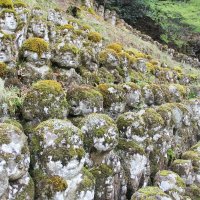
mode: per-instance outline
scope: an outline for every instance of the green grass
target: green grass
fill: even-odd
[[[200,19],[199,21],[200,15],[200,0],[191,0],[187,2],[175,1],[169,0],[165,1],[153,0],[144,0],[146,1],[146,5],[150,6],[150,12],[147,14],[156,21],[161,26],[164,31],[164,32],[161,36],[161,38],[164,42],[168,44],[168,43],[173,42],[177,47],[181,48],[185,43],[185,38],[189,35],[193,33],[200,33]]]
[[[200,32],[200,19],[199,21],[200,13],[200,0],[191,0],[188,2],[174,2],[167,0],[169,1],[162,1],[155,0],[151,1],[147,1],[151,4],[149,4],[153,9],[161,11],[161,14],[159,15],[162,15],[168,18],[176,18],[181,20],[179,21],[192,27],[195,32]]]

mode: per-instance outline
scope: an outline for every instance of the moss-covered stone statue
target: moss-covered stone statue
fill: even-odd
[[[92,200],[94,197],[94,178],[90,172],[87,169],[83,168],[85,160],[85,152],[83,148],[83,133],[69,121],[67,120],[50,119],[41,123],[36,127],[35,131],[32,135],[31,144],[31,151],[32,155],[31,160],[33,167],[32,174],[36,184],[36,199],[40,199],[40,197],[51,199],[73,199],[71,200],[81,199]]]
[[[49,49],[49,44],[43,39],[35,37],[26,40],[23,44],[20,50],[20,60],[23,61],[20,71],[19,69],[22,78],[22,82],[25,84],[29,84],[29,85],[38,80],[51,78],[51,72],[52,72],[49,66],[49,62],[51,55]]]
[[[40,121],[51,118],[58,118],[63,119],[67,117],[68,113],[68,104],[67,102],[65,93],[60,83],[57,82],[52,80],[44,80],[40,81],[36,82],[38,83],[33,84],[30,90],[26,95],[23,104],[23,118],[29,121],[33,120],[37,120],[36,119]]]

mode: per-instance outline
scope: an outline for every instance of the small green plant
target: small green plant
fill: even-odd
[[[175,160],[176,156],[174,150],[170,148],[170,149],[167,150],[168,166],[169,165]]]
[[[0,109],[4,110],[7,114],[13,115],[21,108],[23,101],[23,97],[20,96],[20,91],[19,89],[15,87],[9,88],[4,88],[4,82],[1,78],[0,81],[0,105],[3,105],[0,108]]]
[[[188,94],[188,99],[192,99],[197,98],[198,94],[197,96],[197,92],[193,91],[189,91],[191,92]]]

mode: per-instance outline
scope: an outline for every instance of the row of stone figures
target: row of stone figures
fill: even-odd
[[[39,8],[33,8],[31,14],[26,11],[25,4],[14,4],[15,11],[10,9],[2,9],[1,13],[2,19],[0,37],[0,62],[6,63],[9,68],[13,69],[13,75],[9,75],[13,78],[19,76],[23,84],[29,85],[40,79],[54,79],[53,74],[61,81],[67,84],[72,81],[65,81],[70,79],[69,76],[75,78],[79,82],[96,85],[102,82],[113,82],[118,83],[128,81],[134,81],[140,77],[141,81],[145,79],[146,73],[152,73],[152,76],[148,77],[150,82],[154,81],[163,82],[186,84],[190,83],[193,78],[170,68],[166,65],[152,64],[150,56],[140,53],[139,56],[133,50],[126,50],[118,44],[112,44],[103,49],[103,43],[102,36],[98,33],[91,30],[91,27],[79,23],[78,21],[64,18],[65,15],[59,10],[49,10],[46,21],[43,11]],[[86,81],[90,76],[93,80]],[[85,79],[81,80],[80,75]],[[102,80],[99,80],[102,75]]]
[[[13,106],[8,99],[1,99],[0,117],[18,118],[18,114],[22,113],[23,119],[28,121],[32,120],[41,121],[50,117],[53,118],[76,116],[81,117],[91,113],[106,113],[113,118],[117,118],[119,114],[129,111],[138,111],[145,108],[158,106],[167,103],[180,103],[192,98],[198,98],[200,95],[199,89],[188,86],[184,86],[177,84],[165,84],[161,85],[151,84],[147,84],[141,87],[132,82],[120,84],[101,84],[96,87],[94,87],[87,85],[75,85],[67,87],[67,91],[61,90],[56,93],[52,90],[61,84],[53,80],[41,80],[32,85],[25,93],[23,103],[19,108],[13,109]]]
[[[165,83],[163,82],[173,83],[188,84],[195,80],[195,74],[186,74],[178,69],[172,69],[165,65],[160,65],[156,63],[153,63],[152,58],[144,54],[138,54],[142,57],[136,57],[133,51],[124,50],[116,51],[115,46],[119,44],[109,44],[106,48],[102,48],[102,40],[100,35],[95,32],[89,32],[86,37],[89,42],[92,41],[88,47],[79,47],[82,46],[80,38],[77,41],[76,45],[66,41],[70,36],[62,37],[64,41],[57,43],[50,44],[43,39],[35,37],[32,37],[24,41],[19,51],[15,51],[12,45],[12,39],[5,34],[1,34],[1,43],[0,62],[5,62],[10,70],[10,77],[15,77],[20,76],[23,84],[29,85],[38,80],[43,79],[55,79],[54,75],[65,84],[68,84],[66,79],[70,76],[74,77],[78,83],[82,82],[83,83],[95,85],[101,83],[107,82],[116,83],[128,82],[132,81],[134,82],[140,79],[141,81],[154,82]],[[64,31],[71,27],[70,25],[64,25]],[[50,47],[54,44],[54,48]],[[15,62],[19,61],[18,64]]]
[[[51,101],[55,110],[44,107],[44,111],[49,114],[43,122],[35,121],[32,119],[23,122],[24,128],[26,135],[24,134],[22,125],[17,121],[6,118],[1,118],[0,129],[0,150],[1,154],[0,165],[0,193],[1,199],[34,199],[34,194],[36,199],[71,199],[90,200],[94,199],[99,200],[120,200],[130,199],[134,200],[141,199],[159,199],[164,200],[193,199],[194,195],[199,196],[198,190],[200,183],[199,175],[200,167],[200,163],[199,144],[195,144],[199,141],[200,107],[200,103],[199,99],[186,101],[182,104],[167,103],[154,108],[142,109],[137,113],[133,112],[129,112],[122,114],[117,118],[116,123],[109,115],[93,113],[81,118],[71,118],[71,122],[66,117],[66,103],[61,95],[62,89],[60,85],[55,83],[54,86],[50,86],[50,82],[46,85],[41,82],[35,85],[36,92],[28,95],[34,104],[36,97],[33,95],[57,95],[58,105],[56,101]],[[158,187],[138,189],[149,184]],[[44,98],[38,103],[43,104],[47,103]],[[26,115],[30,114],[28,109],[25,109]],[[57,105],[61,108],[56,111]],[[174,160],[181,157],[182,160]],[[170,168],[173,171],[165,171]],[[54,119],[55,116],[61,119]]]

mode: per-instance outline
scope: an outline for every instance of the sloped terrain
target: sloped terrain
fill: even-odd
[[[30,200],[34,199],[75,200],[129,200],[158,199],[163,200],[200,199],[200,150],[199,145],[200,108],[199,69],[181,60],[174,60],[167,49],[159,48],[159,44],[148,40],[144,40],[124,22],[116,17],[115,13],[110,12],[105,21],[105,15],[102,15],[102,7],[95,7],[91,1],[74,2],[69,1],[50,2],[47,6],[43,0],[37,2],[31,1],[26,2],[6,0],[0,0],[0,45],[0,199]]]
[[[116,1],[110,0],[106,1],[102,0],[97,0],[97,2],[105,6],[111,10],[116,10],[123,19],[134,27],[151,36],[155,40],[159,41],[173,48],[177,49],[183,53],[199,58],[199,51],[200,47],[199,43],[200,31],[199,14],[200,0],[167,0],[163,1],[157,0],[136,0],[132,1],[128,0],[122,0]]]

